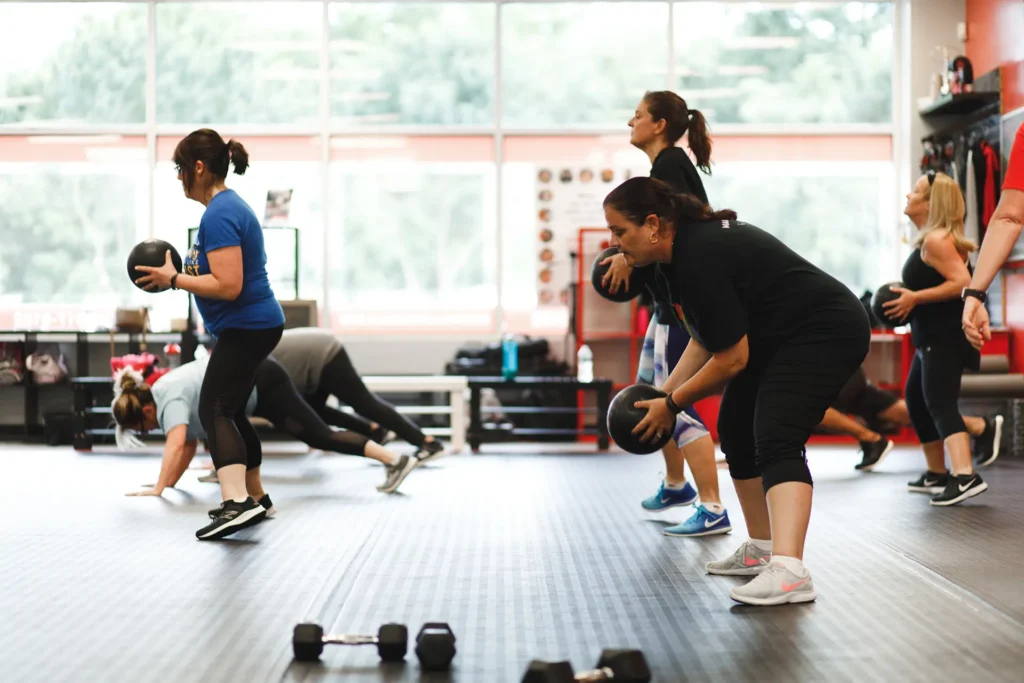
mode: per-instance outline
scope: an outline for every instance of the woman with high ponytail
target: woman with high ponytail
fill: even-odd
[[[224,185],[230,165],[240,175],[249,167],[249,153],[239,141],[225,141],[215,130],[200,128],[181,140],[174,151],[173,159],[185,196],[206,206],[194,243],[186,256],[181,274],[175,271],[168,252],[164,266],[157,268],[137,267],[148,274],[137,282],[148,287],[182,289],[193,294],[207,332],[217,339],[204,378],[199,401],[199,416],[220,482],[223,502],[218,515],[195,534],[201,541],[222,538],[264,520],[267,512],[247,491],[247,479],[256,476],[254,463],[261,462],[261,442],[243,409],[255,382],[256,369],[280,341],[284,326],[284,313],[272,290],[266,268],[266,256],[262,226],[253,210],[238,194]]]
[[[652,165],[650,176],[666,183],[677,193],[693,196],[701,206],[709,200],[696,168],[710,174],[712,143],[704,117],[699,111],[690,108],[682,97],[671,91],[646,92],[629,123],[631,130],[630,142],[648,156]],[[700,416],[691,405],[685,410],[688,419],[678,416],[672,439],[662,450],[667,474],[655,494],[641,502],[643,508],[653,512],[694,504],[699,495],[700,501],[692,515],[680,524],[664,528],[668,536],[702,536],[728,533],[732,528],[726,509],[721,503],[714,443]],[[615,257],[604,282],[614,293],[620,285],[648,291],[653,299],[654,310],[642,348],[637,381],[664,388],[669,373],[678,361],[689,340],[686,331],[674,321],[665,303],[655,298],[652,283],[656,266],[631,269],[621,254]],[[696,166],[685,149],[675,146],[686,134]],[[697,490],[686,481],[684,462],[689,464]]]

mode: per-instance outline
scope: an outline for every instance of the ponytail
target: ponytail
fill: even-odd
[[[689,146],[696,159],[696,164],[706,175],[711,175],[710,161],[711,163],[712,142],[706,119],[699,110],[689,109],[690,119],[688,130],[688,140]]]
[[[240,175],[244,174],[249,165],[249,159],[248,152],[240,142],[231,139],[227,143],[227,152],[230,163],[233,165],[235,173]]]
[[[124,367],[114,374],[114,397],[111,407],[111,412],[116,424],[115,439],[120,448],[143,445],[141,441],[127,432],[138,429],[145,421],[144,407],[154,402],[150,386],[144,382],[141,373],[130,367]]]

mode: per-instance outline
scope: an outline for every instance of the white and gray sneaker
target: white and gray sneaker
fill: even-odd
[[[762,552],[755,544],[748,540],[741,545],[730,557],[706,563],[706,570],[709,574],[732,576],[747,576],[761,573],[771,558],[771,552]]]
[[[398,489],[401,484],[411,471],[417,467],[419,461],[415,457],[408,455],[401,455],[393,465],[386,465],[386,477],[384,483],[376,488],[380,491],[387,493],[391,493]]]
[[[797,574],[784,565],[777,557],[766,563],[764,570],[756,577],[746,584],[735,588],[730,592],[730,598],[741,603],[759,606],[809,602],[816,600],[816,594],[811,576],[806,567],[802,567],[802,574]]]

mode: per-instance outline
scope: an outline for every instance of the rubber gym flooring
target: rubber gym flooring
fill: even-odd
[[[649,515],[638,504],[658,484],[660,456],[539,453],[535,450],[450,457],[410,474],[398,496],[376,493],[383,469],[367,460],[296,453],[266,458],[266,482],[279,516],[223,542],[200,543],[193,536],[218,498],[216,485],[197,483],[195,470],[163,498],[126,498],[123,492],[153,480],[160,466],[156,456],[78,455],[66,449],[5,445],[0,450],[0,674],[4,681],[260,682],[395,681],[518,682],[530,658],[570,659],[578,670],[593,666],[602,647],[642,647],[658,681],[1020,681],[1024,635],[1024,463],[1003,459],[983,472],[991,491],[960,508],[930,509],[926,496],[906,493],[905,482],[919,474],[920,456],[910,449],[894,451],[877,474],[854,474],[855,447],[814,449],[810,458],[818,485],[807,556],[820,598],[813,605],[752,608],[732,603],[727,593],[740,579],[705,575],[704,562],[730,552],[746,536],[725,470],[720,473],[727,504],[735,511],[733,534],[704,540],[665,538],[660,529],[684,514]],[[411,649],[404,666],[381,666],[372,647],[327,647],[319,666],[292,663],[290,637],[295,622],[314,619],[335,633],[373,633],[382,621],[404,621],[414,635],[423,621],[448,620],[458,637],[454,665],[449,673],[423,675]]]

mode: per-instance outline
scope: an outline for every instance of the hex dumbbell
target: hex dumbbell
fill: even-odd
[[[575,673],[569,661],[551,662],[532,660],[520,683],[573,683],[578,681],[589,682],[612,681],[624,683],[650,683],[651,673],[644,655],[640,650],[620,649],[605,649],[601,654],[595,670]]]
[[[318,660],[325,645],[376,645],[381,660],[390,662],[404,660],[408,647],[408,628],[403,624],[385,624],[380,627],[376,636],[358,635],[325,635],[321,625],[310,623],[303,623],[295,626],[293,634],[293,650],[295,659],[309,662]]]
[[[455,644],[456,637],[449,625],[443,622],[428,622],[421,628],[417,637],[415,652],[423,669],[429,671],[447,670],[456,653]]]

